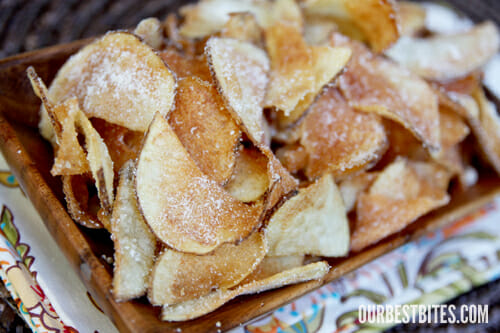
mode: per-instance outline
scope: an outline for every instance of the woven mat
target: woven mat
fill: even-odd
[[[101,34],[106,31],[113,29],[133,27],[143,18],[152,16],[163,18],[169,12],[177,10],[180,6],[189,1],[161,0],[88,0],[84,1],[74,0],[0,0],[0,58],[14,54],[52,45]],[[432,325],[427,326],[401,325],[390,330],[390,332],[472,332],[485,331],[496,332],[500,331],[500,281],[494,281],[465,294],[450,302],[454,304],[490,304],[489,319],[490,323],[481,327],[462,325]],[[480,21],[488,18],[500,23],[500,0],[451,0],[447,1],[476,21]],[[0,302],[0,322],[8,321],[10,325],[0,325],[0,332],[15,331],[23,332],[18,322],[14,320],[11,314]]]

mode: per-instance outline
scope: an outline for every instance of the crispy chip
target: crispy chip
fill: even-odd
[[[301,255],[279,256],[268,256],[266,255],[253,272],[244,279],[241,283],[243,285],[251,282],[260,280],[285,271],[291,269],[299,267],[304,265],[305,260],[305,256]]]
[[[331,175],[327,174],[307,187],[299,190],[298,194],[284,203],[272,216],[266,228],[266,237],[269,247],[269,255],[274,256],[301,255],[307,254],[332,257],[345,255],[349,249],[349,226],[343,201],[340,193]]]
[[[62,176],[62,187],[68,211],[73,220],[85,227],[89,228],[98,229],[103,228],[103,224],[98,215],[99,207],[99,200],[96,193],[94,194],[88,191],[93,188],[95,183],[90,174]]]
[[[313,16],[327,17],[335,19],[341,32],[348,34],[351,37],[358,37],[348,32],[361,32],[368,41],[375,52],[381,52],[397,40],[399,36],[396,5],[395,1],[389,0],[369,0],[363,1],[341,0],[305,0],[304,5],[306,15]]]
[[[304,32],[304,38],[309,45],[317,46],[322,45],[328,45],[330,38],[333,33],[338,31],[338,27],[334,20],[326,17],[322,17],[315,15],[305,15]]]
[[[142,19],[135,29],[134,34],[140,37],[144,42],[150,46],[155,49],[159,49],[164,44],[163,39],[163,29],[160,21],[156,18],[151,18]]]
[[[120,172],[120,179],[114,204],[111,221],[111,231],[115,249],[114,256],[113,289],[113,294],[116,299],[120,301],[124,301],[141,296],[146,292],[149,275],[153,265],[156,242],[155,238],[147,225],[138,209],[134,185],[135,181],[134,168],[134,164],[130,159],[123,167]]]
[[[264,195],[269,187],[270,181],[268,174],[268,159],[257,149],[253,147],[247,148],[242,145],[236,159],[234,171],[229,181],[225,186],[225,189],[235,198],[243,202],[249,202],[256,201]]]
[[[302,170],[307,166],[308,160],[308,153],[302,145],[297,143],[289,145],[280,148],[276,151],[276,155],[280,161],[287,170],[293,174],[298,172]]]
[[[470,130],[463,118],[451,110],[445,107],[440,107],[440,122],[441,142],[441,146],[445,149],[449,148],[456,145],[464,140],[470,132]]]
[[[184,252],[203,254],[212,251],[223,243],[240,241],[249,235],[261,223],[262,204],[247,205],[235,199],[214,181],[202,173],[188,153],[166,120],[158,113],[152,122],[139,157],[137,168],[137,193],[139,204],[146,221],[158,238],[174,249]]]
[[[227,38],[218,38],[214,37],[207,42],[206,55],[212,71],[213,76],[217,83],[221,94],[225,100],[228,108],[232,113],[234,118],[243,128],[251,140],[257,144],[263,142],[264,138],[264,131],[263,129],[265,120],[263,116],[262,104],[264,97],[268,81],[269,61],[265,52],[259,48],[249,43]]]
[[[444,82],[434,82],[438,87],[449,93],[454,93],[470,95],[477,89],[481,86],[482,76],[482,71],[474,71],[466,76]]]
[[[308,178],[313,179],[327,173],[332,173],[337,176],[365,168],[380,158],[386,146],[386,137],[384,128],[378,116],[353,110],[346,102],[338,90],[334,87],[329,87],[314,104],[303,121],[303,130],[301,143],[309,155],[308,162],[305,172]]]
[[[420,4],[408,1],[398,1],[397,3],[399,11],[398,12],[400,20],[400,34],[403,36],[413,36],[425,30],[426,24],[426,10]]]
[[[437,98],[430,86],[423,80],[401,67],[381,57],[371,54],[363,45],[348,40],[343,36],[336,34],[332,39],[332,44],[341,46],[348,45],[353,49],[353,55],[346,71],[339,79],[339,86],[351,105],[360,110],[368,112],[373,112],[396,121],[412,132],[425,146],[433,152],[439,151],[440,143],[438,102]]]
[[[266,30],[266,45],[271,63],[271,73],[269,85],[265,99],[265,107],[274,107],[284,112],[284,117],[289,116],[291,112],[295,109],[300,101],[308,94],[313,92],[315,87],[315,73],[312,72],[313,64],[313,58],[312,49],[307,45],[302,36],[300,31],[295,26],[286,24],[281,22]]]
[[[65,100],[70,97],[77,97],[83,111],[89,118],[94,117],[101,118],[111,123],[120,125],[136,131],[146,131],[156,111],[166,116],[173,104],[175,92],[175,81],[173,75],[158,55],[147,45],[143,43],[134,35],[124,32],[111,32],[81,50],[70,58],[59,71],[49,89],[49,97],[55,104]],[[41,112],[42,118],[47,116],[45,112]]]
[[[244,284],[232,289],[220,289],[202,297],[174,305],[168,306],[164,306],[162,310],[161,319],[168,321],[182,321],[196,318],[213,311],[230,300],[240,295],[259,293],[268,290],[273,289],[287,285],[312,280],[318,280],[323,278],[329,269],[329,265],[325,262],[319,262],[287,270],[263,279]]]
[[[239,13],[233,13],[229,14],[229,19],[226,23],[221,31],[221,37],[228,38],[236,39],[245,42],[249,42],[256,45],[260,47],[262,44],[263,32],[257,21],[255,17],[256,16],[249,12],[241,12]]]
[[[451,174],[444,168],[432,163],[418,162],[409,161],[403,158],[399,158],[380,173],[367,192],[359,196],[356,209],[357,217],[351,240],[351,247],[352,251],[358,251],[392,234],[401,230],[419,217],[437,208],[447,204],[450,200],[447,189]]]
[[[340,182],[339,187],[340,192],[347,212],[351,211],[355,208],[357,200],[360,194],[364,192],[373,182],[376,178],[379,172],[362,172],[352,175]]]
[[[482,89],[478,89],[473,95],[474,98],[479,108],[479,118],[469,117],[469,122],[483,152],[487,160],[493,167],[498,174],[500,174],[500,117],[494,104],[487,99]]]
[[[177,81],[178,86],[174,110],[170,113],[169,123],[172,128],[201,171],[211,179],[221,184],[225,184],[231,176],[235,164],[237,148],[239,144],[240,132],[238,125],[234,122],[222,99],[213,85],[194,77],[187,77]]]
[[[408,37],[403,37],[390,49],[385,53],[391,58],[424,78],[434,80],[447,80],[462,77],[481,67],[494,55],[498,52],[500,44],[500,37],[496,25],[492,22],[486,22],[473,28],[469,31],[453,35],[440,35],[426,38]]]
[[[54,164],[51,170],[52,176],[61,175],[70,175],[81,174],[89,171],[88,163],[83,149],[78,142],[76,126],[75,125],[77,114],[80,109],[71,107],[72,103],[68,101],[62,104],[54,105],[48,96],[47,88],[41,79],[36,73],[33,67],[29,67],[27,71],[31,84],[35,93],[41,100],[44,107],[47,112],[49,122],[40,128],[43,136],[47,139],[52,142],[55,147],[55,153]],[[55,130],[49,134],[45,137],[43,129],[49,127]],[[49,137],[53,134],[55,137]]]
[[[263,233],[256,232],[237,245],[231,244],[224,244],[209,254],[203,256],[192,254],[183,253],[168,249],[163,252],[157,261],[153,272],[148,297],[151,303],[161,305],[174,304],[194,299],[208,294],[215,289],[224,289],[233,287],[240,283],[243,279],[255,270],[266,254],[267,249]]]
[[[209,67],[206,59],[204,55],[197,56],[186,54],[182,54],[174,49],[169,47],[169,49],[163,50],[158,53],[163,60],[176,75],[178,79],[181,78],[195,76],[205,81],[209,82],[212,81]]]

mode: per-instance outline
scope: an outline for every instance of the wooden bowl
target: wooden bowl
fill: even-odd
[[[22,188],[35,206],[52,235],[99,305],[110,317],[119,329],[124,332],[166,332],[180,329],[184,332],[212,332],[229,329],[281,306],[351,271],[410,240],[446,224],[475,210],[494,198],[500,191],[500,178],[491,171],[481,169],[478,183],[465,192],[453,191],[450,204],[420,219],[401,232],[393,235],[359,253],[352,254],[345,258],[328,259],[332,268],[323,281],[312,281],[235,299],[214,312],[194,320],[178,323],[161,322],[159,318],[160,308],[151,306],[145,298],[121,303],[115,302],[111,293],[112,267],[101,256],[113,256],[113,245],[107,231],[86,229],[74,223],[67,213],[59,179],[51,176],[49,172],[53,162],[51,146],[41,138],[37,130],[39,101],[33,93],[25,72],[31,64],[46,83],[50,83],[58,70],[68,57],[91,40],[83,40],[68,44],[56,46],[0,60],[0,148]]]

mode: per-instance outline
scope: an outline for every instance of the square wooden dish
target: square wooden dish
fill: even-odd
[[[401,232],[391,236],[363,251],[344,258],[328,260],[332,268],[324,280],[302,283],[259,294],[237,298],[214,312],[194,320],[178,323],[161,322],[159,318],[160,308],[149,305],[145,298],[122,303],[115,302],[111,294],[112,266],[102,259],[102,255],[113,256],[113,245],[107,231],[86,229],[74,223],[66,211],[60,180],[51,176],[49,172],[53,161],[52,149],[39,135],[37,130],[39,101],[33,93],[25,72],[31,64],[48,85],[66,59],[90,40],[84,40],[69,44],[61,45],[0,60],[0,148],[25,192],[36,208],[53,236],[101,308],[108,314],[119,329],[124,332],[170,332],[180,328],[184,332],[213,332],[231,328],[279,307],[343,275],[408,241],[473,211],[494,198],[500,191],[500,178],[489,170],[480,170],[479,182],[465,192],[452,191],[452,200],[450,204],[420,219]]]

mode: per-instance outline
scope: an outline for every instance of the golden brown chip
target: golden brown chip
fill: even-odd
[[[469,31],[453,35],[441,35],[425,38],[410,37],[404,36],[390,49],[385,53],[391,58],[402,65],[408,68],[415,73],[427,79],[440,81],[458,78],[467,75],[485,65],[488,60],[498,52],[500,44],[500,36],[496,26],[493,22],[486,22],[476,26]]]
[[[82,49],[68,60],[59,71],[49,89],[49,97],[55,104],[72,97],[77,97],[83,111],[88,118],[95,117],[103,119],[111,123],[120,125],[136,131],[146,131],[156,111],[166,116],[173,104],[175,92],[175,81],[173,75],[158,55],[147,45],[141,42],[139,38],[129,33],[123,32],[111,32]],[[42,111],[42,118],[46,117],[46,113]]]
[[[456,145],[464,140],[470,132],[470,130],[463,118],[454,112],[444,107],[440,107],[440,122],[441,142],[441,146],[445,149],[449,148]]]
[[[256,232],[237,245],[225,243],[208,255],[198,255],[178,252],[174,250],[167,249],[161,254],[156,263],[153,272],[148,297],[152,304],[165,305],[183,302],[201,297],[216,289],[224,289],[233,287],[240,283],[243,279],[255,270],[266,254],[267,249],[264,234]]]
[[[341,181],[339,185],[339,189],[347,212],[351,211],[355,208],[357,200],[360,194],[364,192],[373,182],[376,178],[379,172],[362,172],[360,173],[356,173]]]
[[[134,31],[134,34],[141,38],[144,42],[150,46],[155,49],[159,49],[164,44],[163,37],[163,29],[160,21],[156,18],[147,18],[140,21]]]
[[[305,15],[304,32],[304,38],[308,44],[313,46],[322,45],[328,45],[331,36],[334,32],[338,31],[338,27],[334,20],[326,17],[322,17],[315,15]]]
[[[224,26],[221,31],[221,37],[226,38],[230,38],[252,43],[258,46],[262,46],[263,32],[258,23],[255,17],[252,13],[248,12],[241,12],[237,13],[229,13],[229,19]]]
[[[339,79],[339,85],[342,92],[353,107],[363,111],[376,113],[400,123],[414,134],[432,152],[440,151],[440,143],[438,103],[437,98],[430,86],[423,80],[401,67],[379,56],[372,55],[362,44],[351,41],[337,33],[332,39],[332,44],[342,46],[347,45],[351,47],[354,52],[346,72]]]
[[[247,148],[242,145],[236,158],[234,169],[229,181],[224,187],[233,197],[243,202],[249,202],[256,201],[262,197],[265,194],[269,187],[271,180],[268,175],[268,158],[257,149],[253,147]]]
[[[400,20],[400,34],[403,36],[413,36],[424,30],[426,25],[426,11],[424,7],[417,3],[408,1],[398,1],[398,12]]]
[[[261,223],[262,204],[247,205],[235,199],[218,184],[203,173],[197,166],[165,119],[158,113],[152,122],[139,157],[137,168],[137,194],[139,204],[146,221],[158,238],[174,249],[184,252],[203,254],[212,251],[223,243],[240,241],[248,236]]]
[[[498,174],[500,174],[500,117],[494,104],[486,98],[483,89],[478,89],[473,95],[474,98],[479,108],[479,118],[469,117],[469,122],[483,152],[487,160],[493,167]]]
[[[107,121],[97,118],[90,119],[93,126],[102,138],[107,147],[113,163],[115,174],[117,174],[122,167],[127,161],[136,159],[140,150],[144,136],[144,132],[133,131],[125,127],[107,122]]]
[[[211,76],[207,61],[204,55],[196,56],[187,54],[183,54],[172,48],[170,48],[159,52],[160,56],[163,60],[176,75],[178,79],[181,78],[194,76],[198,77],[204,81],[211,82]]]
[[[225,106],[224,102],[213,85],[193,76],[177,80],[178,84],[174,110],[170,114],[169,123],[172,128],[192,158],[203,173],[220,184],[225,184],[231,176],[235,164],[237,147],[239,143],[240,129]]]
[[[447,204],[450,198],[447,193],[447,189],[451,174],[444,168],[434,163],[415,162],[400,158],[383,170],[377,177],[367,192],[359,196],[356,209],[357,217],[351,240],[351,247],[352,251],[358,251],[392,234],[401,230],[419,217],[437,208]]]
[[[85,173],[87,174],[62,176],[62,187],[68,211],[73,220],[85,227],[89,228],[98,229],[103,228],[103,224],[99,216],[98,212],[100,208],[99,201],[97,194],[88,190],[95,188],[95,183],[90,173]]]
[[[312,106],[310,111],[303,121],[303,130],[300,142],[309,155],[308,162],[305,172],[308,178],[313,179],[327,173],[332,173],[337,176],[368,167],[372,163],[378,160],[386,147],[386,137],[383,125],[377,115],[360,112],[353,109],[349,106],[340,93],[335,87],[329,87]]]
[[[354,38],[360,32],[369,43],[375,52],[381,52],[388,47],[398,39],[399,35],[397,10],[395,1],[389,0],[371,0],[363,1],[341,0],[306,0],[304,3],[305,14],[309,16],[316,16],[332,18],[337,22],[340,31]]]
[[[244,279],[241,283],[243,285],[251,282],[260,280],[285,271],[291,269],[299,267],[304,265],[305,261],[305,256],[301,255],[279,256],[268,256],[266,255],[253,272]]]
[[[284,112],[285,117],[289,116],[291,112],[295,109],[300,101],[308,94],[313,92],[315,87],[315,79],[314,74],[311,69],[313,68],[313,57],[312,50],[306,43],[297,27],[279,22],[266,30],[266,46],[271,64],[271,73],[269,85],[266,95],[264,105],[267,107],[273,107]]]
[[[111,220],[111,232],[115,250],[114,255],[113,288],[113,295],[119,301],[124,301],[144,295],[146,291],[149,275],[153,265],[156,240],[143,218],[138,209],[134,183],[135,183],[134,164],[130,159],[123,167],[120,171],[120,179],[114,204]]]
[[[250,43],[227,38],[219,38],[213,37],[207,42],[206,55],[212,71],[213,76],[218,85],[221,94],[225,100],[228,108],[232,113],[235,120],[245,131],[251,140],[257,144],[263,142],[265,121],[263,114],[262,104],[265,94],[268,81],[269,61],[265,52],[259,48]]]
[[[303,255],[307,254],[332,257],[345,255],[349,249],[349,226],[343,201],[340,193],[331,175],[327,174],[315,182],[304,188],[298,190],[298,194],[285,202],[271,217],[265,232],[269,247],[269,255],[274,256]]]
[[[169,306],[164,306],[162,309],[161,319],[165,321],[182,321],[196,318],[213,311],[230,300],[240,295],[253,294],[280,287],[291,284],[312,280],[321,280],[329,270],[329,265],[325,262],[318,262],[307,265],[290,269],[263,279],[244,284],[232,289],[219,289],[205,296],[185,302]]]
[[[297,143],[289,145],[280,148],[276,151],[276,155],[280,161],[287,170],[292,173],[297,173],[302,170],[307,166],[308,160],[308,153],[302,145]]]
[[[482,71],[474,71],[466,76],[444,82],[435,82],[436,86],[440,88],[449,93],[454,93],[470,95],[477,89],[481,86],[482,76]]]

